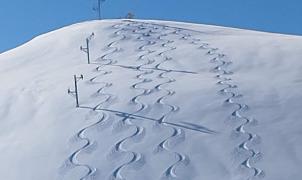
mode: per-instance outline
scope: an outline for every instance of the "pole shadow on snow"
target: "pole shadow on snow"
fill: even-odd
[[[193,131],[201,133],[212,134],[217,134],[219,133],[215,131],[203,126],[197,124],[185,122],[181,122],[181,124],[177,123],[167,122],[162,122],[160,123],[168,125],[170,126],[177,127]],[[101,108],[97,108],[97,109],[90,107],[83,106],[79,106],[79,108],[86,109],[88,109],[96,111],[102,111],[109,112],[121,117],[135,119],[142,120],[146,120],[156,122],[161,122],[157,119],[151,118],[150,117],[142,116],[125,112],[116,110]]]
[[[136,70],[140,68],[141,69],[153,70],[157,71],[170,72],[180,73],[191,74],[200,74],[197,72],[192,71],[180,70],[166,69],[154,67],[142,67],[134,66],[130,66],[115,64],[107,64],[93,63],[89,63],[92,64],[107,66],[111,66],[123,68],[128,69],[132,69]]]

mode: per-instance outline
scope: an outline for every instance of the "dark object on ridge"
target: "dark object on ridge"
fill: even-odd
[[[129,12],[128,13],[125,18],[128,19],[133,19],[135,16],[133,13]]]

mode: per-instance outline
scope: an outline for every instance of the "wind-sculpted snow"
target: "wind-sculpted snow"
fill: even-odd
[[[77,24],[41,36],[23,46],[0,55],[0,102],[1,128],[0,139],[1,179],[16,180],[22,179],[27,180],[39,179],[80,180],[102,179],[107,180],[202,180],[256,180],[301,179],[302,154],[300,113],[301,105],[301,55],[302,39],[298,37],[272,34],[211,26],[172,22],[139,20],[103,20]],[[75,95],[70,93],[74,86],[73,74],[84,78],[77,81],[79,108],[75,107]],[[87,64],[87,57],[79,48],[93,32],[94,37],[89,39],[89,50],[90,64]]]

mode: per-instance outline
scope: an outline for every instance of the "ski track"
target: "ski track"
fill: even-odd
[[[121,33],[123,30],[123,28],[118,28],[124,23],[120,23],[120,24],[113,25],[111,28],[117,31],[114,32],[115,37],[116,36],[120,38],[116,40],[109,43],[106,47],[106,48],[109,52],[103,55],[95,60],[96,62],[102,64],[96,68],[97,71],[103,67],[103,66],[116,64],[117,62],[117,61],[107,57],[113,54],[121,51],[122,49],[118,47],[115,46],[117,43],[126,39],[127,39],[127,36],[125,35],[121,35]]]
[[[89,125],[82,129],[77,133],[75,137],[77,142],[78,141],[84,142],[86,143],[70,155],[67,162],[68,166],[75,167],[80,167],[85,168],[87,169],[87,173],[83,176],[79,180],[93,179],[95,175],[96,177],[97,172],[97,168],[91,166],[87,164],[80,163],[77,159],[78,155],[84,151],[90,149],[88,148],[93,148],[94,144],[89,138],[85,136],[85,132],[94,127],[101,125],[101,124],[109,119],[109,115],[104,112],[98,113],[96,113],[94,108],[91,112],[95,113],[95,114],[101,114],[101,116],[98,121],[95,122]],[[106,82],[105,85],[96,92],[101,96],[108,96],[103,101],[96,106],[97,107],[109,102],[112,97],[112,95],[104,93],[102,93],[103,90],[109,86]],[[98,83],[104,83],[102,82],[96,82],[95,80],[98,76],[95,77],[90,79],[89,82],[93,84]],[[108,73],[107,71],[100,75],[105,75]]]
[[[148,61],[136,67],[136,70],[143,72],[135,77],[142,80],[132,85],[133,89],[144,91],[133,98],[132,97],[131,102],[140,106],[140,108],[133,114],[135,114],[144,110],[147,109],[148,106],[138,100],[140,97],[148,95],[154,90],[161,90],[159,87],[170,82],[171,81],[160,84],[152,89],[138,88],[138,84],[139,85],[153,81],[150,79],[146,79],[142,77],[149,74],[151,74],[155,71],[151,70],[144,70],[143,67],[151,64],[155,61],[148,59]],[[145,40],[146,37],[150,37],[150,33],[155,33],[150,30],[148,33],[139,33],[140,30],[145,30],[146,28],[137,25],[138,29],[132,31],[132,33],[142,34],[136,39],[143,41],[147,41],[146,44],[139,47],[138,50],[143,51],[147,51],[144,55],[139,56],[138,60],[143,60],[149,55],[156,51],[146,50],[147,46],[156,44],[156,41]],[[121,170],[126,166],[130,165],[135,162],[140,160],[142,156],[140,153],[133,152],[129,152],[133,154],[133,157],[130,162],[124,164],[118,167],[114,172],[111,179],[122,179]],[[178,159],[178,161],[169,167],[164,174],[168,177],[177,177],[175,173],[175,168],[179,162],[184,162],[184,161],[188,162],[187,160],[188,158],[180,153],[174,152]],[[136,126],[137,130],[133,135],[129,137],[122,140],[115,145],[115,151],[124,152],[128,152],[122,149],[122,144],[127,140],[131,138],[135,138],[139,134],[139,127]],[[166,143],[171,140],[171,139],[184,134],[184,130],[173,128],[174,131],[171,137],[167,138],[163,143],[164,149],[168,150]],[[158,56],[162,56],[164,53],[175,49],[174,47],[170,50],[164,51],[159,53]],[[159,76],[162,78],[166,78],[162,75],[171,71],[167,70]],[[162,47],[165,47],[165,45],[173,42],[169,41],[166,43],[162,44]],[[161,101],[168,95],[164,95],[166,96],[160,98],[159,102],[165,104]],[[128,124],[131,122],[128,118],[124,118],[123,121],[127,120]],[[160,64],[164,63],[162,62],[155,66],[157,70]],[[178,109],[178,107],[173,106],[173,111]],[[164,117],[168,116],[166,114]],[[160,35],[159,38],[160,40]]]
[[[143,166],[145,162],[144,157],[141,153],[130,151],[122,147],[123,144],[130,140],[135,140],[141,141],[144,136],[145,132],[145,128],[138,126],[133,123],[129,117],[124,117],[120,122],[123,124],[117,126],[127,126],[134,127],[136,130],[132,135],[123,139],[115,144],[114,148],[113,153],[118,153],[123,154],[127,153],[133,155],[129,162],[124,163],[114,170],[110,178],[110,179],[115,180],[120,180],[125,179],[122,174],[123,169],[129,166],[139,167]],[[131,98],[130,103],[132,103],[139,106],[137,110],[132,114],[136,114],[143,111],[149,106],[140,101],[140,97],[149,95],[151,92],[151,90],[143,88],[138,87],[139,85],[153,81],[151,79],[143,78],[143,76],[151,74],[155,71],[151,70],[146,70],[140,69],[144,66],[154,63],[154,60],[147,59],[147,61],[144,61],[145,57],[146,57],[154,52],[152,51],[144,49],[148,46],[156,43],[154,42],[142,39],[146,35],[143,33],[139,33],[135,29],[131,32],[139,34],[138,40],[144,41],[147,43],[138,48],[139,51],[146,51],[146,53],[138,57],[138,61],[143,61],[143,63],[134,69],[140,72],[136,77],[140,82],[134,83],[131,87],[136,90],[142,91],[141,93]],[[129,30],[123,29],[127,32]]]
[[[185,140],[185,132],[181,129],[173,127],[172,128],[173,132],[171,136],[167,138],[163,141],[157,146],[157,151],[166,150],[167,152],[174,153],[177,159],[178,160],[166,169],[162,176],[162,179],[175,179],[178,177],[176,173],[176,169],[180,164],[187,165],[188,165],[190,161],[188,156],[172,150],[173,147],[169,147],[169,143],[170,141],[170,145],[173,140],[175,144]],[[162,124],[168,117],[170,115],[177,112],[180,108],[178,106],[169,104],[164,101],[166,99],[170,96],[173,96],[175,93],[175,91],[168,89],[167,89],[162,86],[175,82],[176,80],[167,76],[171,71],[167,71],[160,74],[159,74],[158,78],[164,79],[168,80],[167,81],[155,87],[156,90],[161,91],[165,91],[168,93],[158,99],[157,99],[156,103],[170,108],[170,111],[165,114],[159,119],[159,123],[163,125],[163,126],[167,126],[166,124]],[[164,54],[169,51],[166,51],[161,53],[160,52],[159,56],[163,56],[164,60],[160,63],[156,65],[156,68],[160,69],[160,65],[168,61],[173,60],[173,58],[171,57],[164,56]],[[176,47],[171,47],[170,51],[176,50]],[[167,46],[168,42],[168,41],[162,46]]]
[[[112,85],[112,83],[104,82],[103,81],[99,82],[95,80],[101,76],[103,76],[113,73],[110,71],[105,71],[103,70],[98,72],[104,72],[102,73],[101,74],[90,79],[89,78],[89,83],[92,84],[103,84],[103,86],[97,90],[95,94],[93,95],[94,97],[101,96],[106,97],[105,100],[97,104],[93,109],[94,111],[99,108],[104,104],[109,102],[114,99],[115,96],[109,93],[104,93],[105,89],[111,87]]]
[[[171,148],[171,144],[175,145],[180,142],[185,140],[185,134],[184,130],[173,127],[168,127],[173,129],[172,134],[158,145],[155,152],[160,152],[164,150],[175,155],[177,161],[171,165],[164,171],[162,175],[162,179],[174,179],[178,178],[176,171],[176,168],[181,164],[188,165],[190,161],[188,156],[172,150]],[[163,88],[162,86],[167,85],[176,81],[176,80],[166,76],[163,76],[171,72],[171,70],[166,70],[159,74],[158,78],[165,79],[167,80],[163,83],[161,83],[154,87],[154,90],[159,91],[166,91],[167,93],[156,100],[156,103],[170,108],[170,111],[169,111],[161,117],[157,123],[163,125],[167,129],[167,125],[163,123],[169,115],[178,111],[180,107],[165,103],[164,100],[170,96],[172,96],[176,93],[172,90]],[[170,40],[165,40],[162,38],[170,34],[166,33],[158,36],[157,39],[165,42],[161,44],[161,47],[167,47],[168,49],[156,54],[164,59],[161,62],[155,65],[155,69],[157,70],[161,69],[160,66],[167,61],[173,60],[173,58],[165,55],[167,52],[171,51],[176,50],[176,47],[167,46],[175,42]],[[153,26],[152,29],[159,29],[159,27]],[[161,30],[166,30],[163,26]],[[173,30],[172,33],[176,33]],[[147,29],[149,28],[144,27]]]
[[[174,95],[175,91],[162,87],[176,81],[167,75],[173,71],[160,68],[163,63],[174,59],[165,54],[178,48],[170,46],[175,41],[162,39],[163,37],[168,36],[170,33],[180,35],[179,40],[191,41],[191,44],[198,45],[200,50],[207,51],[206,55],[211,56],[216,56],[209,62],[217,65],[211,71],[216,74],[218,80],[217,85],[225,86],[218,92],[228,97],[223,103],[237,107],[230,116],[240,121],[240,125],[235,128],[234,132],[248,137],[235,148],[246,152],[250,155],[240,163],[240,166],[252,171],[253,173],[244,179],[251,180],[255,178],[261,178],[265,176],[264,171],[254,166],[255,162],[261,158],[263,155],[254,148],[250,146],[256,140],[260,138],[258,135],[247,131],[245,127],[251,124],[251,118],[245,116],[243,112],[248,109],[248,105],[238,101],[243,95],[235,93],[234,89],[238,89],[238,85],[234,84],[229,76],[234,73],[226,69],[233,62],[225,60],[227,55],[218,52],[219,48],[213,48],[207,43],[202,43],[200,39],[194,39],[190,33],[182,33],[185,31],[199,33],[204,33],[204,32],[152,23],[140,22],[125,20],[128,24],[121,23],[112,26],[113,29],[119,29],[113,33],[121,38],[106,45],[109,52],[95,60],[101,63],[95,70],[102,73],[88,81],[92,84],[104,84],[95,94],[107,97],[94,108],[94,110],[107,103],[115,96],[102,92],[113,84],[106,82],[99,82],[95,81],[98,77],[107,75],[112,71],[105,71],[101,68],[107,65],[115,65],[117,61],[107,57],[113,54],[119,52],[121,48],[114,46],[120,41],[127,39],[126,35],[121,33],[131,31],[135,34],[139,34],[138,39],[147,43],[138,48],[139,51],[145,51],[146,53],[138,57],[138,61],[144,62],[133,69],[142,72],[135,77],[140,81],[130,87],[141,92],[130,100],[130,102],[139,106],[135,114],[146,110],[148,106],[139,100],[142,96],[146,96],[150,94],[154,91],[166,91],[166,94],[157,99],[156,103],[171,109],[159,119],[157,124],[169,127],[164,123],[168,116],[178,111],[179,107],[175,105],[168,104],[164,101],[169,97]],[[113,153],[127,154],[131,154],[132,158],[127,162],[122,164],[115,169],[110,177],[111,180],[125,180],[121,173],[124,168],[128,166],[141,166],[145,163],[143,155],[137,152],[129,151],[122,146],[128,141],[137,139],[141,140],[144,136],[145,132],[144,128],[136,125],[131,121],[131,117],[126,116],[120,122],[124,123],[122,126],[134,127],[135,131],[132,135],[124,138],[116,143],[113,149]],[[178,160],[168,167],[164,172],[162,176],[163,179],[178,179],[176,169],[180,164],[187,165],[191,162],[188,156],[172,150],[171,144],[175,146],[178,143],[185,140],[185,130],[178,128],[170,127],[173,132],[170,136],[157,145],[156,152],[160,152],[164,150],[175,155]],[[157,76],[161,79],[166,79],[166,81],[157,85],[152,89],[146,89],[138,86],[152,81],[152,79],[143,78],[144,76],[154,73],[154,70],[145,70],[144,66],[152,64],[156,61],[147,58],[147,61],[143,61],[148,56],[156,52],[145,47],[158,43],[157,41],[145,40],[150,36],[157,33],[157,29],[164,30],[174,30],[172,32],[161,34],[157,37],[158,41],[166,41],[160,46],[168,49],[156,54],[164,59],[155,65],[154,69],[164,71]],[[108,119],[108,115],[102,112],[102,117],[96,122],[82,129],[76,134],[76,138],[86,143],[69,156],[68,161],[65,165],[73,167],[82,167],[87,169],[87,173],[79,179],[84,180],[88,178],[93,178],[97,171],[97,169],[86,164],[83,164],[77,161],[77,156],[83,151],[93,144],[89,138],[85,137],[85,131],[99,124]],[[131,26],[137,28],[135,29],[120,27],[123,26],[130,27],[132,24],[137,26]],[[140,32],[144,30],[150,30],[147,32]]]
[[[162,123],[166,119],[168,115],[175,112],[179,110],[179,107],[171,105],[164,103],[164,99],[174,94],[174,91],[162,88],[160,86],[174,82],[175,80],[171,78],[165,77],[163,75],[171,72],[170,70],[166,70],[158,76],[160,77],[158,78],[167,79],[167,81],[163,83],[159,84],[152,89],[139,88],[138,86],[142,84],[147,83],[152,81],[152,79],[143,78],[143,76],[154,73],[153,69],[152,71],[144,70],[143,67],[154,63],[154,60],[147,59],[147,62],[144,63],[135,68],[137,70],[143,72],[135,77],[142,80],[132,85],[132,88],[143,92],[141,93],[131,99],[131,102],[140,106],[138,110],[134,113],[137,113],[147,109],[148,106],[138,100],[140,97],[148,95],[154,91],[167,91],[167,94],[159,98],[156,102],[163,105],[171,108],[171,110],[164,115],[160,119],[158,123]],[[176,167],[181,164],[187,165],[189,164],[189,160],[188,156],[175,152],[170,149],[169,144],[173,143],[173,139],[174,141],[175,145],[177,141],[183,141],[185,137],[185,133],[182,129],[178,129],[173,127],[173,131],[172,135],[159,144],[157,148],[158,150],[160,149],[165,150],[170,153],[173,152],[177,159],[177,161],[167,168],[163,174],[163,178],[177,178]],[[141,34],[137,39],[143,41],[148,41],[145,45],[140,46],[138,49],[140,51],[146,51],[146,53],[140,56],[139,56],[138,60],[143,60],[149,55],[155,52],[157,52],[146,49],[147,46],[156,44],[156,41],[144,40],[153,35],[150,35],[158,32],[152,31],[153,28],[154,30],[160,29],[155,27],[154,26],[151,30],[147,28],[142,25],[138,25],[136,29],[132,30],[132,33]],[[121,175],[121,171],[124,167],[136,162],[136,161],[140,161],[141,154],[134,152],[129,152],[133,154],[133,158],[128,162],[118,167],[114,172],[111,177],[111,179],[123,179],[123,176]],[[165,62],[173,58],[165,56],[165,53],[176,49],[176,47],[169,47],[168,48],[168,44],[174,43],[169,40],[162,44],[161,43],[161,47],[167,47],[168,49],[157,54],[157,56],[165,57],[163,61],[155,65],[155,70],[161,70],[160,65]],[[116,144],[114,150],[118,152],[124,153],[128,151],[122,149],[122,144],[130,138],[135,138],[139,133],[139,127],[136,126],[137,130],[133,135],[122,140]],[[158,41],[162,40],[162,36],[166,36],[169,34],[162,34],[157,37]],[[127,119],[128,124],[132,121],[125,117],[122,122],[125,122]],[[149,30],[148,32],[143,33],[139,32],[142,30]],[[163,126],[167,127],[164,123]]]
[[[76,135],[77,141],[81,141],[86,143],[82,146],[82,147],[78,149],[73,153],[69,156],[68,160],[65,165],[66,166],[71,168],[78,167],[84,168],[87,170],[86,174],[81,177],[80,180],[82,180],[93,179],[95,175],[96,175],[98,171],[97,168],[95,168],[87,164],[85,164],[78,162],[77,158],[79,154],[86,150],[90,147],[94,145],[94,144],[90,139],[85,136],[85,132],[91,128],[96,126],[109,119],[109,117],[107,114],[103,113],[102,112],[102,117],[96,122],[80,130]]]
[[[69,156],[68,160],[65,164],[65,166],[74,167],[80,167],[85,168],[87,169],[87,173],[79,179],[81,180],[92,179],[94,179],[97,174],[98,169],[87,164],[83,164],[79,162],[78,163],[77,157],[81,152],[86,150],[90,147],[94,145],[93,144],[90,139],[85,136],[85,132],[94,127],[101,125],[101,123],[108,120],[109,119],[109,115],[105,112],[101,112],[102,117],[96,122],[89,125],[79,131],[76,135],[76,141],[81,141],[86,143],[82,146],[82,147],[78,149]],[[112,83],[105,82],[101,81],[95,81],[100,77],[105,76],[112,73],[112,71],[108,71],[101,69],[106,65],[108,65],[116,63],[110,58],[106,57],[110,55],[119,52],[121,49],[113,46],[119,41],[126,39],[126,36],[121,36],[123,37],[118,40],[114,41],[110,43],[105,47],[110,50],[112,50],[111,51],[102,56],[95,61],[106,62],[108,62],[103,64],[102,64],[95,68],[95,70],[98,74],[98,75],[90,79],[89,79],[88,83],[93,85],[94,84],[103,84],[103,86],[97,90],[95,94],[92,96],[101,96],[105,97],[105,99],[94,107],[91,112],[96,112],[95,110],[105,104],[110,102],[114,97],[114,95],[108,93],[104,93],[104,90],[112,86]],[[118,35],[119,35],[119,31],[117,31],[113,34]],[[112,26],[112,28],[116,28],[116,26]]]
[[[238,89],[238,85],[232,82],[232,78],[228,77],[234,73],[227,70],[228,66],[233,62],[225,60],[227,56],[224,54],[217,52],[220,50],[217,48],[211,48],[208,43],[203,43],[199,48],[207,51],[206,55],[212,56],[216,56],[209,62],[217,65],[212,69],[212,73],[216,73],[216,77],[218,80],[217,85],[221,85],[225,87],[218,91],[219,93],[229,97],[223,102],[228,105],[238,106],[231,114],[230,117],[240,121],[240,125],[233,130],[238,134],[247,137],[247,138],[236,147],[236,150],[245,152],[249,154],[248,157],[243,160],[240,164],[240,168],[243,167],[253,172],[252,175],[248,175],[245,179],[250,180],[257,178],[263,178],[265,175],[264,171],[258,168],[253,164],[257,161],[262,157],[262,153],[257,151],[256,149],[250,146],[255,140],[261,138],[257,135],[247,131],[248,130],[244,129],[252,123],[252,119],[244,115],[244,111],[248,110],[248,105],[242,102],[237,102],[243,95],[235,92],[234,90]],[[197,44],[196,41],[192,41],[193,44]]]
[[[229,97],[223,102],[230,105],[238,106],[231,114],[231,118],[232,117],[241,121],[241,124],[235,128],[235,132],[244,136],[249,137],[238,145],[237,149],[245,151],[250,154],[240,165],[244,167],[253,171],[253,175],[246,178],[248,180],[255,178],[259,178],[264,176],[264,171],[255,167],[253,164],[254,163],[262,157],[262,153],[257,151],[249,145],[253,144],[254,140],[258,138],[258,135],[252,133],[245,130],[246,126],[250,125],[251,121],[249,117],[244,116],[243,112],[249,108],[246,104],[239,102],[235,101],[243,96],[239,94],[237,94],[232,90],[238,88],[238,86],[232,83],[232,79],[224,77],[230,75],[233,73],[226,70],[227,66],[231,64],[223,59],[227,56],[219,53],[213,53],[211,49],[208,54],[215,54],[218,56],[212,59],[212,63],[219,64],[214,68],[214,72],[219,73],[215,76],[220,80],[216,83],[219,85],[227,86],[219,91],[223,94]],[[219,49],[215,49],[214,51],[216,51]]]
[[[208,43],[202,43],[200,39],[194,39],[190,33],[180,33],[184,31],[199,33],[203,33],[205,32],[189,30],[191,29],[172,27],[173,26],[162,25],[154,23],[149,23],[143,22],[141,23],[156,26],[161,26],[165,29],[172,28],[176,29],[175,33],[183,36],[179,39],[186,40],[191,40],[191,44],[199,45],[199,49],[203,50],[207,50],[207,55],[212,56],[216,56],[210,62],[218,65],[212,69],[212,73],[216,73],[216,77],[219,81],[216,84],[226,86],[218,92],[229,97],[223,103],[236,106],[238,107],[231,113],[231,117],[238,119],[241,122],[239,126],[235,128],[235,132],[242,135],[248,137],[244,141],[240,143],[236,149],[242,150],[250,154],[249,156],[240,163],[240,166],[250,170],[253,172],[252,176],[250,175],[246,177],[247,180],[251,180],[255,178],[263,178],[265,175],[264,171],[258,168],[254,165],[257,160],[261,159],[262,153],[257,151],[257,150],[249,145],[261,137],[248,131],[244,128],[252,124],[252,119],[248,117],[244,116],[243,111],[248,110],[248,105],[241,102],[236,102],[236,99],[240,99],[243,95],[241,94],[237,94],[233,89],[239,88],[237,84],[232,83],[232,79],[227,77],[233,74],[233,72],[227,70],[227,67],[233,62],[224,60],[226,57],[226,55],[218,52],[219,48],[211,48]],[[168,90],[168,95],[173,95],[174,92]],[[164,149],[164,143],[161,143],[159,148]],[[173,83],[173,79],[169,79],[169,83]],[[176,174],[170,173],[173,178]],[[130,22],[136,22],[131,20],[124,20]],[[167,171],[169,171],[173,168],[169,167]],[[175,130],[173,134],[176,134]],[[162,75],[161,76],[166,73],[162,73]],[[170,104],[171,109],[173,109]]]

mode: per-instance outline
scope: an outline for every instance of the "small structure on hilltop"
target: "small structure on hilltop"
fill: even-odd
[[[136,16],[131,12],[128,12],[126,16],[124,17],[127,19],[132,19]]]

